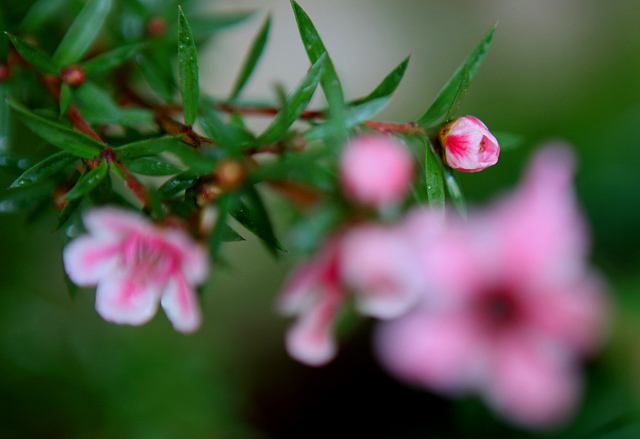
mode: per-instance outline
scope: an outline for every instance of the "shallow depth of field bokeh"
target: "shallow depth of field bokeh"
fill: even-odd
[[[214,269],[204,297],[204,325],[194,336],[175,333],[163,313],[143,327],[120,326],[104,322],[93,309],[94,290],[83,290],[74,303],[67,294],[63,278],[60,238],[51,232],[52,216],[29,223],[25,217],[0,215],[0,437],[95,438],[164,438],[325,437],[331,434],[401,438],[426,437],[568,437],[635,438],[640,436],[640,135],[640,15],[636,0],[540,0],[399,0],[299,0],[321,34],[341,78],[348,99],[366,94],[410,52],[412,62],[392,102],[375,119],[404,122],[419,116],[471,48],[494,22],[500,21],[492,47],[463,104],[461,113],[479,116],[492,130],[519,133],[526,139],[520,148],[503,152],[499,164],[483,172],[462,176],[462,185],[471,203],[480,204],[515,184],[528,156],[541,141],[561,138],[573,144],[580,160],[576,184],[579,200],[591,226],[594,264],[605,274],[614,305],[607,343],[598,356],[589,362],[585,398],[576,416],[560,429],[533,433],[512,427],[495,418],[478,399],[470,397],[452,401],[401,384],[380,371],[370,352],[370,321],[341,330],[341,351],[336,361],[321,370],[297,364],[285,354],[283,339],[288,322],[275,314],[272,303],[296,255],[287,255],[275,262],[256,240],[226,244],[224,252],[231,265]],[[205,1],[210,11],[258,8],[254,18],[219,35],[211,44],[199,49],[201,89],[210,94],[226,95],[263,15],[270,10],[273,14],[271,41],[244,95],[269,96],[278,82],[290,90],[309,67],[288,1],[283,0]],[[283,231],[288,217],[285,202],[273,195],[278,230]],[[6,188],[12,179],[0,175],[0,181]]]

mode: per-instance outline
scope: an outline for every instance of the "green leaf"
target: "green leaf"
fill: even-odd
[[[252,185],[246,191],[249,204],[245,204],[242,200],[238,199],[237,203],[231,208],[229,213],[242,225],[248,230],[254,234],[264,242],[268,250],[275,256],[277,256],[276,250],[285,251],[275,236],[273,230],[268,214],[258,193]]]
[[[262,144],[270,144],[281,138],[302,113],[306,108],[314,93],[328,59],[326,54],[323,54],[311,67],[306,75],[289,95],[286,100],[284,105],[267,128],[259,137],[258,142]]]
[[[134,160],[124,161],[125,166],[132,172],[138,174],[150,176],[162,176],[175,175],[185,170],[170,163],[159,157],[143,157]]]
[[[192,17],[190,21],[190,25],[194,38],[199,39],[204,38],[218,31],[238,24],[244,21],[253,15],[255,11],[248,11],[244,12],[239,12],[222,14],[208,15],[200,15]]]
[[[351,106],[359,105],[382,97],[388,97],[396,90],[404,76],[411,56],[407,56],[393,71],[388,74],[375,90],[365,97],[352,101],[347,105]]]
[[[147,189],[148,200],[148,204],[146,208],[149,212],[151,217],[155,220],[160,221],[164,219],[164,211],[160,197],[158,191],[153,187],[149,186]]]
[[[321,243],[325,241],[328,235],[337,228],[343,219],[343,214],[339,207],[333,203],[328,205],[323,205],[311,212],[297,221],[290,231],[291,240],[297,249],[307,253],[310,253],[317,250]]]
[[[467,93],[470,83],[468,71],[468,66],[465,65],[462,77],[460,84],[453,101],[450,106],[443,120],[445,122],[449,121],[452,117],[459,109]]]
[[[72,200],[67,201],[60,213],[57,219],[54,227],[54,231],[59,230],[67,221],[77,209],[80,205],[84,196],[80,196]]]
[[[322,41],[318,32],[307,14],[299,5],[295,0],[291,0],[294,13],[302,41],[308,56],[312,64],[315,64],[324,53],[327,53],[327,61],[320,82],[328,101],[330,108],[343,105],[344,98],[342,88],[334,66]]]
[[[206,156],[198,152],[191,147],[181,143],[172,145],[167,151],[177,156],[180,160],[191,172],[202,175],[211,173],[213,170],[217,161],[215,158]]]
[[[98,166],[88,172],[80,178],[76,184],[65,196],[65,200],[73,200],[83,196],[90,192],[94,188],[108,175],[109,165],[106,160],[102,160]]]
[[[114,123],[129,126],[137,124],[149,123],[153,123],[153,113],[151,110],[139,108],[118,107],[109,94],[95,83],[90,81],[85,81],[81,86],[74,90],[74,96],[78,101],[83,114],[87,120],[96,123]]]
[[[111,0],[89,0],[69,28],[66,33],[53,56],[54,61],[60,66],[65,66],[76,63],[80,60],[95,38],[100,30],[109,12],[111,5]]]
[[[425,179],[427,191],[427,196],[430,206],[436,208],[444,208],[445,204],[445,195],[442,171],[442,166],[440,158],[436,155],[432,149],[429,141],[425,139]]]
[[[454,100],[465,73],[465,66],[468,70],[470,84],[484,59],[491,43],[492,38],[496,28],[497,23],[487,32],[476,46],[458,68],[453,75],[439,93],[436,98],[427,111],[415,121],[421,127],[425,127],[432,126],[440,117],[444,116]]]
[[[253,72],[262,54],[266,44],[271,22],[270,13],[265,20],[261,28],[255,38],[249,51],[239,75],[235,83],[229,98],[230,101],[236,99]]]
[[[26,170],[33,165],[32,161],[26,158],[14,157],[10,155],[4,155],[0,154],[0,173],[10,174],[15,176],[22,174]],[[4,140],[0,137],[0,143]]]
[[[448,193],[456,208],[462,217],[462,218],[467,219],[467,210],[465,198],[458,180],[453,169],[448,166],[444,166],[445,181]]]
[[[182,135],[148,139],[127,144],[119,147],[114,150],[118,159],[121,160],[133,159],[141,157],[156,155],[162,152],[167,151],[176,145],[181,146],[182,144],[181,140]]]
[[[28,128],[36,134],[57,147],[73,155],[88,159],[96,159],[105,145],[82,133],[53,122],[32,112],[22,105],[12,100],[7,99],[8,105],[15,111]]]
[[[78,158],[67,153],[68,152],[61,151],[50,156],[26,170],[26,171],[11,184],[10,188],[14,188],[29,185],[43,180],[61,171],[71,164],[77,161]]]
[[[255,145],[256,139],[246,129],[235,124],[226,124],[221,120],[213,109],[208,106],[204,106],[203,108],[200,122],[207,135],[213,140],[220,144],[228,153],[237,156],[241,154],[241,148],[248,147]]]
[[[22,39],[7,32],[5,33],[11,41],[16,50],[24,60],[34,67],[37,70],[41,72],[53,75],[57,75],[59,68],[51,57],[41,49],[29,43]]]
[[[180,87],[183,105],[185,125],[192,126],[196,119],[198,110],[199,92],[198,66],[195,42],[188,22],[183,12],[181,7],[179,7],[178,55],[180,83]]]
[[[349,129],[369,119],[380,111],[388,102],[390,98],[390,96],[378,98],[348,109],[343,113],[342,128],[335,126],[340,121],[331,120],[323,124],[319,124],[310,130],[305,134],[305,138],[309,141],[323,139],[332,135],[338,129]]]
[[[516,149],[523,144],[525,140],[524,136],[512,133],[504,132],[499,132],[491,131],[498,141],[499,146],[501,151]]]
[[[222,242],[235,242],[246,241],[238,232],[236,232],[233,228],[227,224],[222,224],[221,227],[222,227],[221,238],[220,238]]]
[[[60,114],[60,120],[67,111],[70,105],[72,96],[71,88],[68,83],[62,83],[60,87],[60,104],[59,102],[60,110],[59,108]]]
[[[141,50],[145,45],[141,43],[123,46],[97,56],[81,64],[84,70],[87,75],[106,72],[118,66],[126,61]]]
[[[218,256],[220,244],[224,241],[225,235],[228,235],[230,230],[242,239],[242,237],[229,227],[226,222],[231,208],[237,201],[235,194],[225,193],[216,201],[217,215],[216,223],[208,239],[208,242],[211,258],[214,262],[218,260]]]
[[[175,196],[187,189],[194,186],[198,180],[198,175],[190,171],[186,171],[168,180],[158,188],[158,195],[162,198],[170,198]]]

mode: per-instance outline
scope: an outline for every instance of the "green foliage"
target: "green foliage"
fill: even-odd
[[[483,62],[492,40],[497,24],[496,24],[486,33],[480,41],[454,73],[453,75],[441,90],[434,101],[424,114],[422,114],[415,122],[422,127],[429,127],[434,125],[441,117],[445,115],[455,102],[460,90],[468,88],[468,84],[472,81],[477,71]],[[468,81],[463,80],[468,74]]]
[[[192,126],[196,119],[198,111],[199,95],[199,85],[197,56],[194,37],[193,36],[187,20],[181,8],[179,8],[178,54],[180,81],[180,87],[183,105],[184,117],[186,126]]]
[[[100,30],[111,8],[111,0],[89,0],[67,31],[53,56],[53,60],[60,66],[64,66],[76,63],[80,60],[95,38]]]
[[[271,15],[268,15],[255,38],[244,62],[241,70],[232,89],[229,99],[231,101],[237,98],[252,74],[263,52],[266,45],[271,23]]]
[[[326,96],[331,109],[337,106],[342,107],[344,100],[342,87],[334,66],[321,38],[310,18],[295,0],[291,0],[292,7],[302,41],[310,61],[314,64],[327,52],[327,61],[320,82]]]
[[[94,159],[98,157],[104,145],[87,135],[53,122],[30,111],[22,105],[8,98],[7,102],[12,109],[16,112],[21,120],[36,134],[52,144],[69,153],[78,157],[89,159]]]
[[[368,95],[362,98],[357,99],[348,103],[351,106],[355,106],[363,104],[370,101],[391,96],[398,86],[403,78],[409,63],[410,56],[407,56],[394,70],[390,72],[376,88]]]
[[[15,48],[22,58],[36,69],[44,73],[55,75],[58,73],[59,67],[49,55],[41,49],[12,34],[5,32]]]
[[[467,211],[465,198],[460,184],[455,174],[455,171],[448,166],[444,165],[443,167],[444,173],[444,180],[450,197],[461,216],[466,219],[467,215]]]
[[[119,66],[128,60],[134,55],[140,52],[145,45],[140,43],[123,46],[97,56],[87,61],[80,64],[87,75],[103,73],[107,72]]]
[[[425,178],[427,198],[430,206],[438,209],[443,208],[445,204],[445,192],[443,180],[442,169],[443,166],[439,157],[433,150],[429,142],[425,140]]]
[[[270,125],[260,136],[257,141],[266,146],[267,145],[274,142],[285,134],[288,129],[300,116],[307,106],[313,95],[323,72],[328,57],[325,53],[317,59],[311,67],[306,75],[289,95],[280,111],[277,114]]]
[[[163,152],[171,150],[174,147],[181,147],[183,146],[181,142],[182,135],[177,135],[179,136],[154,138],[147,139],[131,143],[118,147],[115,151],[119,160],[128,160],[143,157],[156,155]]]
[[[85,173],[78,181],[75,185],[64,197],[67,200],[73,200],[81,197],[87,194],[102,182],[101,181],[107,176],[109,169],[109,165],[106,160],[102,160],[98,166]]]
[[[66,152],[62,151],[48,157],[42,161],[34,165],[28,169],[11,184],[10,188],[14,188],[28,185],[40,182],[60,172],[79,159],[78,158]]]
[[[143,157],[132,160],[127,160],[123,162],[130,171],[138,174],[150,176],[165,176],[177,174],[185,170],[159,157],[153,156],[151,157]]]

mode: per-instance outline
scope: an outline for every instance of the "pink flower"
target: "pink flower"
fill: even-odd
[[[91,210],[84,215],[84,224],[90,234],[75,239],[64,248],[63,255],[65,269],[71,280],[79,286],[97,286],[96,297],[96,309],[105,320],[121,324],[140,325],[147,322],[155,315],[159,301],[176,330],[185,333],[194,332],[201,325],[201,313],[197,295],[193,287],[204,282],[208,273],[208,256],[204,249],[181,230],[160,228],[131,211],[108,207]]]
[[[553,426],[565,420],[574,410],[581,394],[580,359],[594,350],[602,338],[607,306],[600,280],[586,267],[587,235],[572,192],[573,159],[566,149],[548,148],[537,154],[522,185],[487,211],[470,216],[468,222],[454,224],[416,255],[422,263],[422,271],[413,275],[423,275],[428,288],[428,300],[403,317],[381,324],[377,333],[377,348],[382,364],[393,374],[405,380],[447,394],[478,392],[496,410],[514,422],[533,427]]]
[[[362,314],[383,319],[398,317],[418,301],[420,287],[411,283],[416,279],[412,276],[410,256],[407,237],[395,232],[394,228],[368,224],[361,224],[330,237],[312,259],[298,267],[287,282],[279,299],[278,308],[282,314],[299,316],[297,321],[287,333],[286,344],[289,354],[299,361],[312,366],[321,366],[331,361],[338,351],[333,333],[333,325],[349,290],[353,291],[357,308]]]
[[[368,135],[359,137],[345,147],[340,160],[340,173],[342,184],[346,194],[355,201],[370,206],[381,207],[398,203],[403,199],[410,187],[414,172],[414,166],[412,158],[408,150],[390,137],[380,135],[374,136]]]
[[[470,116],[465,116],[447,123],[441,128],[439,133],[440,143],[443,149],[443,159],[451,168],[465,172],[477,172],[497,163],[500,151],[498,142],[485,125],[477,118]]]

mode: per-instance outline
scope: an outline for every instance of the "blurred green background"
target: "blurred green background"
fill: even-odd
[[[576,190],[593,232],[593,263],[606,275],[614,305],[609,340],[600,355],[589,363],[585,401],[575,418],[557,431],[529,433],[501,423],[474,397],[453,402],[398,384],[379,370],[369,350],[370,323],[364,323],[343,336],[339,359],[321,370],[295,364],[284,352],[283,335],[288,323],[273,312],[273,300],[294,259],[292,255],[275,262],[255,240],[228,245],[224,250],[232,268],[215,268],[204,297],[204,325],[198,333],[186,337],[173,331],[162,311],[150,324],[137,328],[106,323],[94,312],[94,290],[83,290],[74,302],[67,294],[63,278],[60,238],[51,232],[55,213],[27,225],[23,216],[0,216],[0,438],[182,438],[323,437],[341,435],[403,438],[498,437],[579,437],[620,439],[640,437],[640,91],[640,10],[637,0],[395,0],[299,0],[324,38],[349,99],[366,94],[410,52],[410,67],[393,100],[376,119],[405,122],[418,117],[468,52],[495,21],[500,22],[490,51],[460,111],[480,118],[493,130],[522,134],[526,141],[518,150],[504,151],[499,164],[481,173],[462,176],[462,183],[470,202],[481,203],[515,184],[530,152],[546,139],[566,139],[574,145],[580,161]],[[202,1],[210,11],[258,9],[254,19],[222,33],[199,53],[201,89],[213,95],[226,95],[262,17],[268,11],[274,13],[270,43],[244,95],[271,96],[276,82],[290,90],[309,67],[288,0]],[[285,205],[273,198],[279,230],[285,230]],[[12,183],[10,177],[0,176],[3,188]]]

